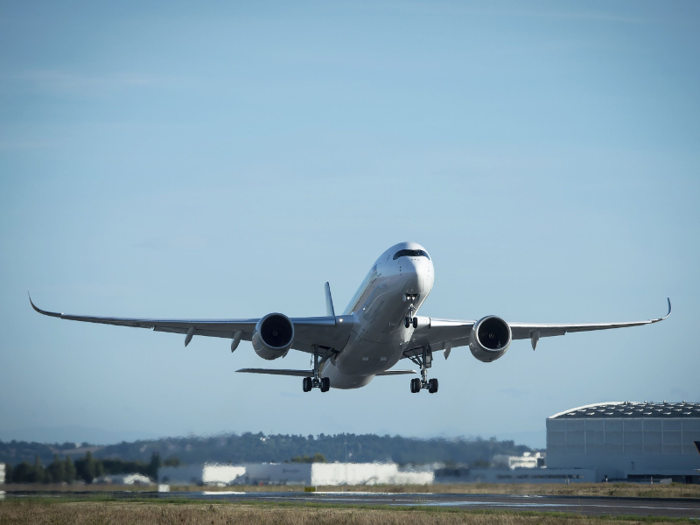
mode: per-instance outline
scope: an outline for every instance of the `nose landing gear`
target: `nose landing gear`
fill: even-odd
[[[411,361],[413,362],[421,368],[421,379],[416,378],[412,379],[410,383],[411,393],[417,393],[426,388],[431,394],[438,392],[438,380],[435,378],[428,380],[427,377],[427,369],[432,366],[432,353],[429,347],[423,348],[422,355],[419,355],[410,357]]]
[[[414,316],[415,308],[413,302],[417,299],[418,295],[412,295],[404,294],[404,301],[411,301],[408,311],[408,315],[405,319],[405,328],[409,328],[412,324],[415,330],[418,326],[418,320]]]
[[[319,371],[320,367],[319,360],[318,348],[314,346],[314,358],[313,377],[305,377],[303,380],[303,391],[308,392],[315,388],[319,388],[323,392],[327,392],[330,388],[330,379],[326,377],[322,378],[321,379]]]

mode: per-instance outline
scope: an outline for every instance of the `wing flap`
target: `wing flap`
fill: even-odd
[[[405,375],[412,375],[417,374],[417,371],[413,370],[390,370],[392,369],[377,373],[376,376],[384,376]]]
[[[277,375],[287,376],[304,377],[313,377],[313,370],[302,370],[280,369],[272,369],[250,368],[245,368],[235,371],[238,373],[250,373],[254,374]]]

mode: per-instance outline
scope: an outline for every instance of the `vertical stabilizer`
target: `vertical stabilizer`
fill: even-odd
[[[335,317],[335,315],[332,297],[329,283],[327,281],[325,284],[326,313],[326,315],[330,317]]]

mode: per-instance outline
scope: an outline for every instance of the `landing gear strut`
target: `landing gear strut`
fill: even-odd
[[[415,295],[404,295],[404,301],[408,300],[412,301],[409,307],[408,311],[408,315],[405,319],[405,328],[409,328],[412,324],[414,329],[418,328],[418,319],[414,317],[415,308],[413,302],[417,296]]]
[[[319,388],[323,392],[327,392],[330,388],[330,379],[326,377],[322,378],[319,377],[319,369],[320,369],[318,348],[314,345],[314,356],[313,377],[305,377],[303,380],[303,391],[308,392],[315,388]]]
[[[438,380],[434,378],[429,380],[427,378],[427,369],[432,366],[432,353],[430,347],[424,347],[421,355],[410,357],[411,361],[413,362],[421,368],[421,379],[416,378],[412,379],[410,384],[411,388],[411,393],[417,393],[426,388],[431,394],[438,392]]]

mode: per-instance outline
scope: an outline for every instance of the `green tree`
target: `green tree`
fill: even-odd
[[[77,472],[77,477],[81,478],[87,483],[92,483],[97,473],[97,469],[96,462],[92,455],[91,451],[87,451],[85,456],[83,459],[77,460],[75,464]]]
[[[175,457],[171,457],[166,459],[163,461],[163,466],[168,467],[177,467],[181,465],[179,458]],[[228,463],[232,463],[231,459]]]
[[[153,452],[152,456],[147,468],[147,475],[154,480],[158,480],[158,471],[161,465],[160,454],[157,452]]]
[[[66,481],[65,477],[65,465],[63,461],[59,460],[58,455],[54,455],[53,462],[48,466],[47,471],[47,477],[51,483],[62,483]]]
[[[76,468],[70,456],[67,454],[64,464],[65,481],[71,485],[76,479]]]
[[[47,481],[47,477],[44,469],[41,463],[41,458],[37,455],[35,459],[35,463],[33,469],[33,473],[31,482],[36,483],[41,483]]]
[[[13,483],[27,483],[31,482],[31,477],[33,470],[32,466],[25,460],[13,469]]]
[[[12,465],[6,462],[5,467],[5,483],[9,484],[14,482],[13,473],[14,470]]]

